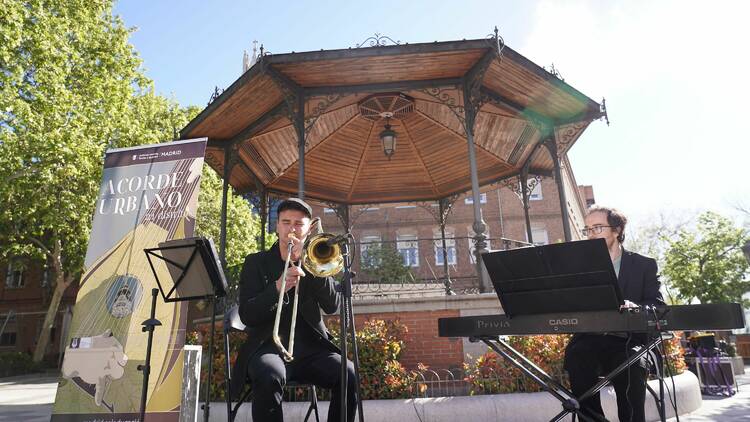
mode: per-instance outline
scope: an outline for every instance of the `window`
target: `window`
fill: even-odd
[[[476,262],[476,257],[474,249],[475,249],[474,242],[474,237],[476,234],[473,229],[470,225],[468,228],[468,236],[470,237],[468,240],[468,245],[470,261],[474,265]],[[485,230],[484,234],[486,239],[487,248],[490,249],[490,241],[489,226],[485,224]]]
[[[446,230],[445,233],[445,246],[447,254],[447,263],[450,265],[456,265],[457,261],[456,249],[456,245],[453,232]],[[435,261],[437,265],[444,265],[443,245],[440,231],[436,231],[434,236],[435,240],[434,241]]]
[[[404,265],[408,267],[415,267],[419,266],[418,247],[418,243],[417,236],[408,234],[409,235],[397,235],[397,250],[402,256]]]
[[[529,200],[542,200],[543,198],[541,181],[539,181],[534,187],[531,191],[529,196]]]
[[[529,200],[542,200],[543,198],[542,190],[541,181],[537,181],[534,186],[529,193]],[[522,198],[522,194],[520,190],[521,185],[519,181],[519,198]],[[528,184],[533,183],[535,179],[529,179]]]
[[[7,267],[5,285],[8,288],[20,288],[24,287],[23,268],[19,264],[19,263],[11,260]]]
[[[487,201],[487,194],[485,193],[480,193],[480,202],[481,204],[485,204]],[[473,204],[473,198],[470,193],[465,199],[465,204]]]
[[[361,238],[360,247],[360,253],[361,265],[369,267],[374,265],[378,265],[374,258],[368,255],[368,250],[382,246],[381,239],[380,235],[368,235]]]
[[[267,233],[274,233],[276,230],[276,226],[278,218],[277,208],[280,203],[283,200],[279,199],[268,198],[268,220]]]
[[[416,206],[414,205],[399,205],[394,208],[399,209],[407,209],[416,208]]]
[[[16,332],[4,332],[0,338],[0,347],[4,347],[15,346],[16,342],[17,336]]]
[[[45,264],[44,269],[40,283],[41,287],[45,287],[48,286],[49,282],[49,276],[50,274],[49,267]]]
[[[545,245],[549,243],[548,234],[547,229],[543,226],[537,226],[532,223],[531,229],[533,241],[533,244],[538,246],[541,245]]]

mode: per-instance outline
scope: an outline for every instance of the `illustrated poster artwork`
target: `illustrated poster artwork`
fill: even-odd
[[[143,374],[137,367],[145,363],[148,333],[142,331],[142,322],[150,317],[151,291],[157,284],[144,252],[144,248],[157,247],[159,242],[193,236],[206,138],[107,151],[85,262],[85,271],[81,280],[62,366],[62,371],[51,421],[134,421],[139,419]],[[178,421],[181,396],[182,368],[187,306],[185,302],[165,303],[158,298],[155,317],[163,324],[156,328],[153,340],[146,412],[149,421]],[[171,277],[162,267],[156,272],[160,279]]]

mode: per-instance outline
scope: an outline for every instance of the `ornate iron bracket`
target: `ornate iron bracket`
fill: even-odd
[[[362,42],[355,45],[355,48],[360,48],[366,45],[364,44],[369,44],[369,47],[379,47],[391,45],[398,45],[402,44],[400,40],[395,41],[391,38],[385,35],[378,33],[374,33],[374,36],[370,36]]]
[[[419,89],[418,91],[428,95],[449,108],[460,122],[462,126],[466,127],[465,118],[465,110],[463,106],[459,105],[454,97],[447,93],[445,89],[438,87],[433,87],[431,88],[427,88]]]
[[[523,196],[521,178],[516,176],[510,178],[504,179],[501,182],[504,186],[516,194],[516,195],[520,201],[523,201]],[[526,190],[527,197],[529,197],[534,188],[542,182],[543,176],[538,175],[534,175],[531,177],[527,177]]]
[[[311,132],[318,118],[323,114],[335,103],[339,100],[348,94],[331,94],[320,100],[312,109],[310,116],[305,119],[305,138]]]
[[[561,127],[559,127],[555,134],[556,144],[556,152],[559,158],[568,148],[570,144],[574,141],[577,135],[581,133],[581,130],[585,128],[589,123],[588,121],[582,121],[574,123]]]
[[[458,193],[450,196],[443,198],[438,201],[443,203],[442,214],[440,212],[440,207],[435,207],[433,202],[417,202],[416,205],[428,212],[435,220],[439,225],[444,226],[446,223],[448,217],[451,213],[454,205],[459,197]]]

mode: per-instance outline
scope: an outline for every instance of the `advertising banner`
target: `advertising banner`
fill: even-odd
[[[76,421],[119,422],[139,420],[143,374],[137,367],[144,364],[148,334],[142,331],[142,322],[150,318],[151,292],[157,285],[143,249],[157,247],[159,242],[193,236],[206,138],[107,151],[82,277],[66,344],[61,375],[51,421]],[[180,406],[187,302],[165,303],[159,297],[156,308],[156,318],[162,323],[154,331],[146,410],[148,421],[178,421]],[[164,270],[158,277],[167,279],[171,276]]]

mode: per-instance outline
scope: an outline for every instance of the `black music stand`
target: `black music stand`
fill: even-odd
[[[552,317],[566,312],[617,311],[623,303],[623,296],[604,239],[595,239],[486,253],[482,254],[482,259],[507,317],[512,319],[514,316],[548,314]],[[579,397],[574,394],[515,349],[501,337],[485,336],[478,338],[561,402],[564,410],[550,420],[559,422],[569,413],[576,415],[583,421],[592,420],[580,412],[579,402],[597,393],[615,377],[639,360],[661,343],[661,337],[652,340],[637,353],[633,355]],[[664,404],[663,390],[660,399],[660,414],[664,421],[663,403]]]
[[[138,369],[143,371],[144,378],[141,398],[140,417],[141,422],[145,420],[145,411],[148,382],[150,371],[150,359],[154,327],[162,325],[160,321],[155,318],[156,298],[160,291],[164,302],[176,302],[203,299],[212,301],[211,334],[208,357],[210,375],[212,362],[213,336],[215,321],[215,298],[226,296],[227,282],[217,253],[212,240],[201,237],[190,237],[192,238],[177,239],[159,243],[159,247],[143,249],[147,258],[155,279],[159,288],[152,290],[151,318],[142,323],[144,332],[148,331],[148,339],[145,365],[139,365]],[[171,286],[162,284],[157,273],[152,257],[158,258],[162,264],[166,266],[172,280]],[[203,410],[206,417],[208,410],[208,402]]]

